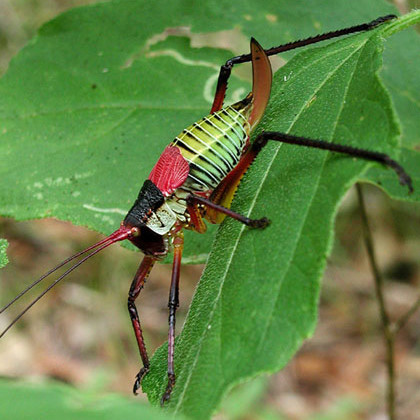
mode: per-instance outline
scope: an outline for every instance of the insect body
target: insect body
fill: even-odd
[[[188,162],[190,167],[189,179],[182,188],[189,188],[191,192],[214,190],[233,168],[237,165],[249,135],[249,126],[248,119],[252,101],[248,99],[231,106],[222,109],[203,119],[184,130],[175,140],[173,145],[179,148],[182,154]]]
[[[182,131],[165,149],[141,189],[136,200],[118,229],[105,239],[61,263],[33,283],[4,308],[2,312],[38,283],[61,267],[80,256],[89,253],[66,271],[39,296],[3,331],[2,335],[35,303],[56,284],[86,260],[106,247],[118,241],[129,240],[145,254],[131,284],[128,299],[128,307],[143,365],[136,377],[133,390],[135,394],[149,368],[149,360],[135,303],[155,262],[172,251],[174,255],[169,300],[168,367],[168,382],[166,390],[162,397],[162,403],[168,400],[175,384],[174,359],[175,315],[178,304],[178,289],[183,246],[183,229],[190,229],[202,234],[207,229],[203,218],[212,223],[221,223],[227,215],[253,228],[265,228],[268,224],[268,218],[250,219],[230,209],[232,199],[242,177],[259,153],[269,140],[321,149],[379,162],[392,168],[399,177],[400,183],[406,185],[412,191],[411,179],[400,165],[385,154],[277,132],[262,132],[250,143],[250,135],[262,117],[270,96],[272,73],[268,56],[342,35],[371,29],[394,17],[386,16],[372,22],[265,50],[252,38],[251,43],[251,54],[232,58],[221,68],[215,97],[210,114]],[[223,102],[230,73],[234,64],[252,61],[253,77],[252,92],[242,100],[232,105],[223,107]]]

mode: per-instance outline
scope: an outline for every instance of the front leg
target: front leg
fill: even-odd
[[[133,393],[136,394],[141,384],[143,378],[149,370],[149,361],[141,327],[140,321],[135,303],[135,301],[143,288],[146,280],[156,260],[154,257],[149,256],[145,256],[140,265],[132,282],[128,297],[128,309],[135,334],[140,354],[143,364],[143,366],[137,374],[133,388]]]

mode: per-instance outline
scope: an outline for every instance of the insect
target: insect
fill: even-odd
[[[381,163],[395,170],[401,184],[413,190],[411,178],[400,165],[386,154],[278,132],[262,132],[251,142],[249,138],[263,116],[270,97],[272,74],[269,56],[343,35],[369,30],[396,17],[389,14],[368,23],[324,34],[265,50],[252,37],[250,45],[251,53],[230,59],[221,67],[215,95],[210,114],[185,129],[166,147],[141,188],[137,198],[118,229],[106,238],[67,259],[46,273],[30,285],[2,309],[2,313],[36,285],[62,267],[80,257],[78,261],[71,266],[25,308],[1,333],[0,338],[43,296],[65,277],[88,259],[110,245],[127,239],[144,253],[144,257],[132,281],[128,296],[128,308],[143,365],[136,376],[132,392],[137,393],[143,378],[148,373],[150,365],[139,317],[135,303],[155,262],[173,251],[173,266],[169,293],[168,374],[167,386],[161,400],[162,405],[168,400],[175,385],[174,359],[175,317],[179,301],[178,294],[181,262],[184,242],[183,229],[189,229],[203,234],[206,230],[205,220],[218,225],[228,216],[252,228],[265,228],[269,223],[268,218],[250,219],[230,209],[233,197],[244,174],[269,140],[325,150]],[[253,85],[251,93],[234,105],[222,106],[233,65],[245,62],[252,62]]]

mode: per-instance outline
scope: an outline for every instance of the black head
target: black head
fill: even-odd
[[[164,197],[162,193],[152,181],[146,180],[143,185],[134,204],[127,214],[123,222],[125,226],[136,227],[141,228],[145,225],[151,213],[159,208],[164,202]]]
[[[151,180],[146,180],[143,185],[132,207],[127,214],[122,224],[128,228],[138,228],[138,234],[128,239],[145,254],[161,254],[166,252],[166,247],[165,242],[162,236],[154,232],[146,226],[146,224],[151,214],[164,204],[165,199],[162,193],[156,185]]]

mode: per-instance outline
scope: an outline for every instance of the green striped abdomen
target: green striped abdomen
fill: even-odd
[[[215,189],[225,177],[237,164],[242,154],[249,132],[248,118],[251,107],[250,102],[245,100],[224,108],[204,118],[185,129],[173,142],[180,150],[184,158],[188,161],[190,168],[189,176],[181,188],[193,191],[207,191]]]

